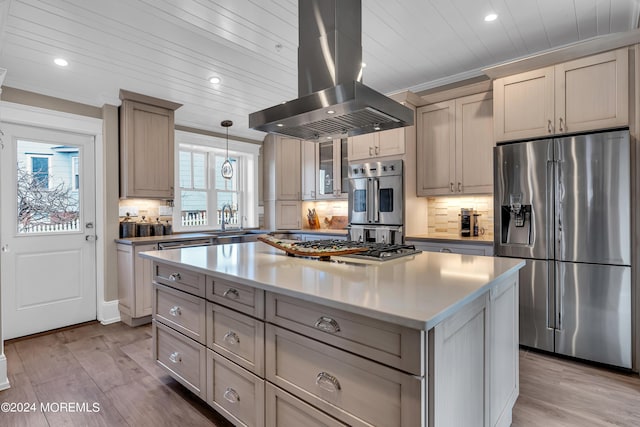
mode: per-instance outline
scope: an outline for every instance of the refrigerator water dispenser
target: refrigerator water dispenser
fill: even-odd
[[[501,210],[502,244],[531,245],[531,221],[532,205],[522,205],[519,203],[513,203],[509,205],[502,205]]]

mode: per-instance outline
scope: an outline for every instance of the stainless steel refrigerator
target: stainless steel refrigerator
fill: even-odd
[[[535,348],[583,359],[629,368],[632,362],[631,305],[630,147],[628,130],[504,144],[494,148],[495,181],[495,255],[527,259],[526,267],[520,272],[520,344]]]

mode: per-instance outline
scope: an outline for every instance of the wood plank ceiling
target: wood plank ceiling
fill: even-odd
[[[225,133],[219,125],[224,118],[235,122],[230,135],[262,140],[264,134],[248,129],[248,114],[297,97],[297,1],[290,0],[0,0],[0,67],[8,71],[3,85],[97,106],[119,103],[118,92],[121,88],[185,104],[176,113],[176,124]],[[481,75],[481,68],[594,37],[637,29],[640,4],[637,0],[362,0],[363,58],[367,65],[364,76],[365,84],[385,94],[408,89],[417,91]],[[64,57],[70,64],[62,69],[53,63],[54,57]],[[488,23],[483,18],[490,12],[498,14],[498,20]],[[221,83],[214,85],[207,80],[213,76],[221,77]]]

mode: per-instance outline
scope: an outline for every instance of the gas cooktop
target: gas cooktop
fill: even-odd
[[[316,240],[318,241],[297,242],[296,246],[300,248],[312,248],[320,251],[329,249],[338,251],[344,248],[362,248],[362,251],[340,256],[340,258],[344,258],[383,261],[395,259],[420,253],[421,251],[416,249],[414,245],[397,244],[336,240]]]

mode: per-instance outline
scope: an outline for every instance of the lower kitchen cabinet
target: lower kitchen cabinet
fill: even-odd
[[[428,331],[415,329],[343,310],[256,288],[155,260],[152,267],[154,284],[153,357],[170,375],[234,424],[241,426],[361,426],[508,426],[511,422],[511,409],[518,395],[517,274],[512,274]]]
[[[151,261],[138,256],[140,252],[153,250],[157,250],[157,245],[155,244],[135,245],[117,244],[118,282],[119,309],[122,322],[130,326],[137,326],[151,322],[152,306],[152,280]]]
[[[236,425],[251,427],[264,427],[264,380],[249,372],[211,350],[207,349],[207,403]]]
[[[420,240],[420,241],[407,239],[405,244],[415,245],[416,249],[429,252],[453,253],[460,254],[470,255],[493,256],[494,252],[493,249],[493,245],[468,243],[462,243],[458,241],[454,241],[454,243],[433,242]]]
[[[277,387],[267,382],[266,385],[266,427],[304,426],[307,427],[346,427],[347,425],[329,416],[310,405]]]

